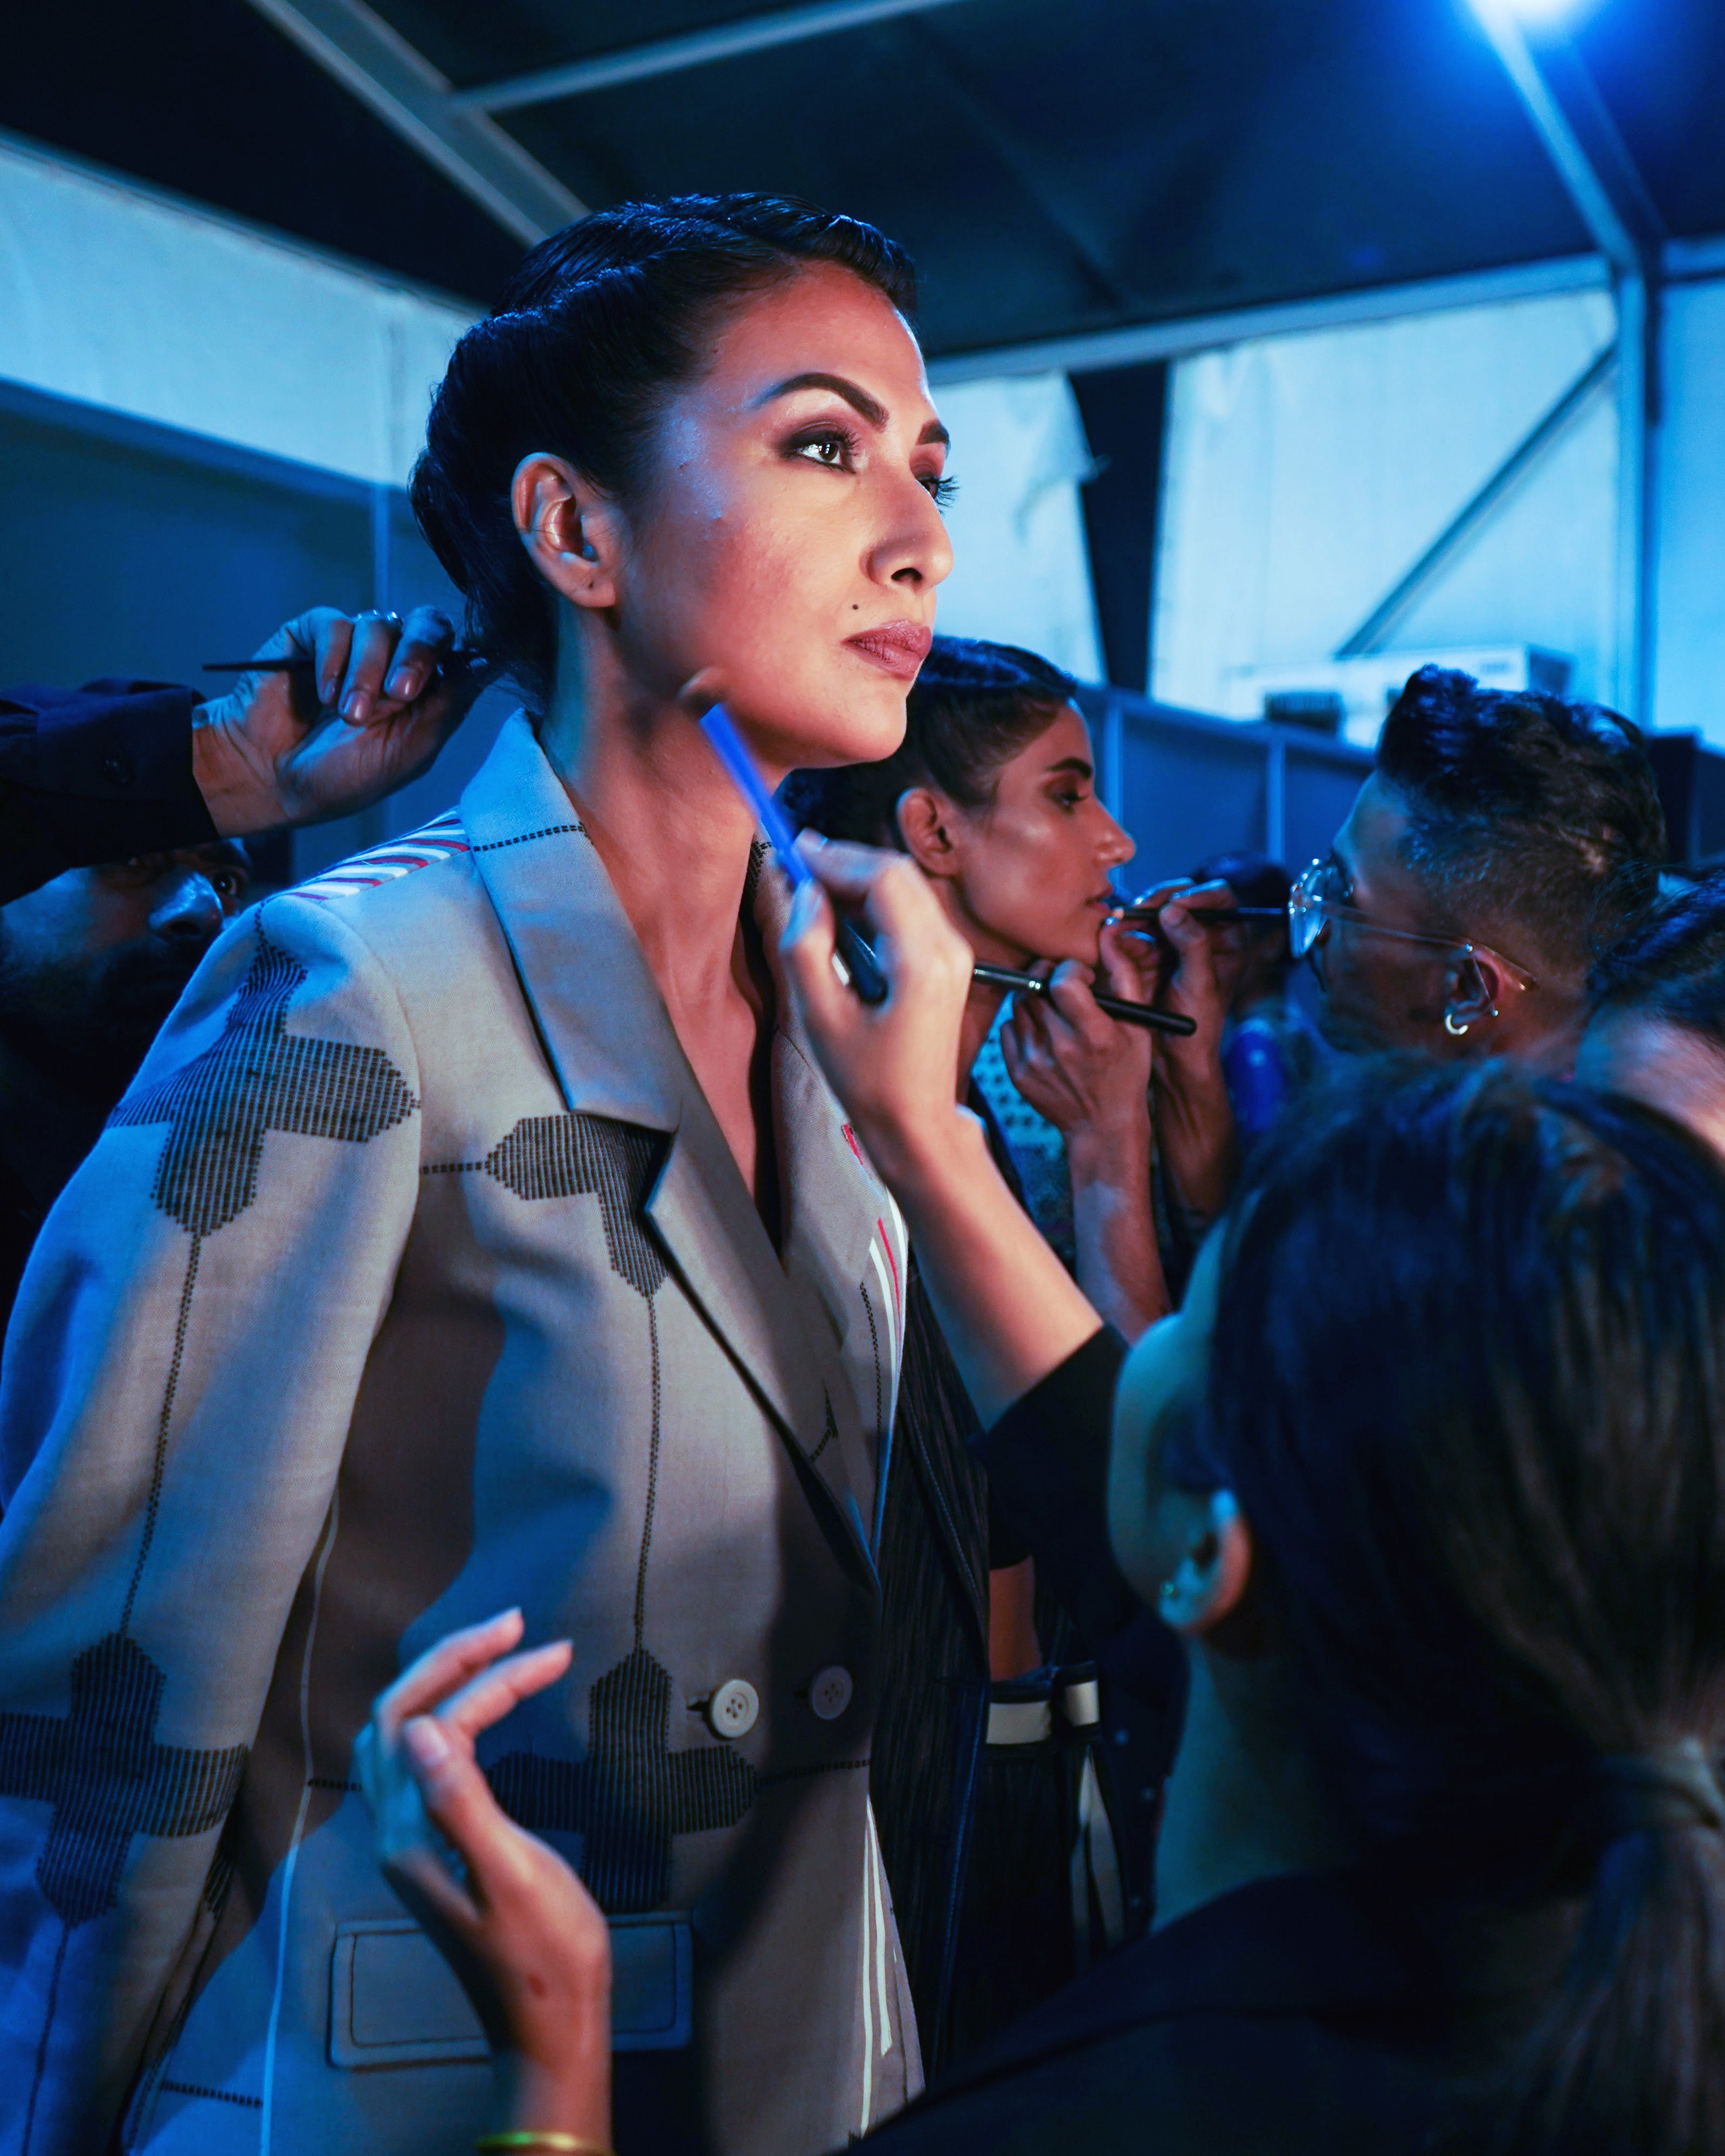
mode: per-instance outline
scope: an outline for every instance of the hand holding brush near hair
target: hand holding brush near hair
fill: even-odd
[[[398,788],[429,765],[494,675],[485,665],[455,650],[453,626],[439,610],[424,606],[402,618],[373,612],[351,617],[331,608],[315,608],[280,629],[249,661],[211,661],[204,670],[238,675],[231,689],[207,701],[194,714],[192,745],[194,776],[219,834],[232,835],[322,821],[356,812]]]

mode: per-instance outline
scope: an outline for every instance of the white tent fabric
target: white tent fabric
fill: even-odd
[[[942,632],[1009,642],[1036,650],[1084,681],[1101,681],[1105,675],[1080,494],[1092,466],[1076,398],[1064,374],[937,385],[934,399],[954,439],[947,468],[957,481],[957,493],[947,512],[955,567],[938,594],[937,625]]]
[[[1655,616],[1656,721],[1661,728],[1697,729],[1715,746],[1725,747],[1725,280],[1672,288],[1666,295],[1662,374],[1664,417],[1656,483],[1658,549]]]
[[[1613,334],[1609,298],[1589,292],[1476,306],[1381,323],[1253,341],[1177,362],[1171,385],[1152,652],[1153,693],[1171,703],[1225,711],[1231,668],[1318,660],[1349,636]],[[1532,643],[1574,658],[1573,693],[1605,694],[1613,662],[1616,417],[1609,391],[1588,405],[1391,631],[1397,649]]]
[[[469,317],[454,306],[232,221],[79,167],[11,138],[0,141],[0,375],[31,387],[379,484],[403,484],[422,434],[430,393]]]

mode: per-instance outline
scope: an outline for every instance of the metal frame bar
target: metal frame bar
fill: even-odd
[[[553,230],[587,215],[585,204],[485,114],[457,107],[448,80],[362,0],[248,0],[250,4],[515,237],[530,247]]]
[[[748,16],[459,90],[449,100],[454,110],[491,113],[551,102],[850,29],[886,19],[955,4],[957,0],[814,0],[812,3]]]
[[[1652,706],[1651,619],[1653,583],[1653,424],[1657,387],[1661,251],[1638,242],[1625,210],[1592,161],[1549,84],[1507,0],[1473,0],[1478,18],[1573,204],[1612,270],[1618,316],[1619,461],[1616,547],[1617,593],[1614,703],[1641,726],[1651,726]]]
[[[1484,304],[1609,288],[1609,268],[1597,254],[1586,254],[1437,279],[1342,292],[1209,315],[935,357],[928,362],[928,378],[933,383],[1053,372],[1076,373],[1179,357],[1255,338],[1327,330]]]
[[[1588,365],[1517,444],[1438,536],[1350,635],[1336,646],[1334,656],[1340,660],[1376,652],[1397,619],[1436,578],[1489,516],[1513,485],[1540,459],[1609,378],[1619,362],[1618,344],[1614,338]]]

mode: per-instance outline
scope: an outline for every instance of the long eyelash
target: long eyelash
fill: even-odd
[[[958,482],[954,477],[941,476],[925,483],[932,498],[938,507],[944,508],[954,499],[958,490]]]
[[[807,447],[833,442],[841,444],[846,459],[855,459],[859,445],[855,434],[840,425],[827,423],[807,429],[793,436],[785,444],[786,453],[793,456]]]

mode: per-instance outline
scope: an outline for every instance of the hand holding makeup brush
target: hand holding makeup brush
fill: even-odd
[[[253,654],[261,662],[304,657],[311,665],[240,674],[227,693],[207,701],[193,715],[193,773],[218,832],[226,836],[323,821],[353,813],[393,791],[430,763],[490,678],[484,671],[450,660],[454,632],[446,618],[433,608],[416,608],[406,619],[372,613],[351,617],[333,608],[318,607],[285,624]]]

